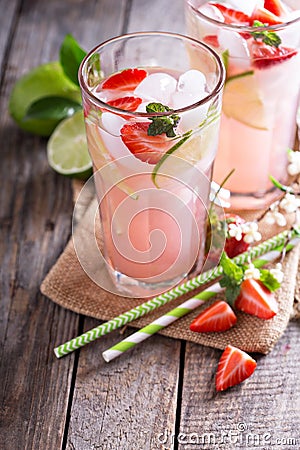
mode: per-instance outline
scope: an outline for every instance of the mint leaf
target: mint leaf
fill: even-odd
[[[167,137],[175,137],[176,135],[174,129],[178,124],[180,118],[177,114],[173,114],[168,116],[154,116],[148,118],[153,122],[149,126],[147,132],[149,136],[154,136],[159,135],[165,133]],[[162,103],[158,103],[152,102],[154,103],[149,103],[146,107],[146,111],[149,113],[161,113],[165,112],[172,111],[169,107],[161,104]]]
[[[280,287],[280,284],[276,279],[270,272],[270,271],[265,269],[261,269],[260,272],[261,273],[260,277],[260,281],[272,292],[276,290]]]
[[[50,97],[44,97],[32,103],[27,110],[24,118],[25,120],[34,119],[43,119],[47,120],[50,119],[61,120],[65,118],[73,115],[74,113],[82,108],[81,104],[76,102],[72,100],[61,97],[52,96]]]
[[[277,48],[281,43],[281,39],[275,32],[271,31],[253,31],[255,32],[251,32],[251,34],[254,38],[256,40],[261,39],[266,45],[273,46]],[[253,27],[262,27],[267,26],[267,25],[257,20],[256,19],[253,23]]]
[[[223,276],[220,281],[221,287],[225,287],[225,293],[226,299],[229,303],[233,305],[236,299],[240,292],[240,287],[243,280],[244,271],[241,267],[236,264],[227,256],[225,252],[223,252],[220,260],[220,264],[223,269]]]
[[[78,72],[81,62],[86,55],[86,52],[82,49],[74,38],[71,34],[67,34],[65,37],[60,49],[60,63],[66,75],[74,84],[79,85],[78,78]]]

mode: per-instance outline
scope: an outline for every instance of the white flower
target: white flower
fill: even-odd
[[[228,232],[229,236],[235,238],[237,241],[241,241],[243,236],[242,237],[243,231],[242,227],[243,226],[232,223],[230,223],[228,226]]]
[[[245,270],[244,275],[244,280],[249,279],[253,279],[258,280],[260,277],[260,273],[259,269],[255,268],[255,266],[251,263],[250,263],[248,268]]]
[[[290,164],[288,165],[287,170],[290,175],[295,176],[293,175],[298,175],[300,172],[300,153],[299,151],[295,151],[289,150],[288,153],[288,160]]]
[[[243,233],[245,234],[244,238],[244,242],[248,243],[249,244],[253,243],[257,241],[260,241],[262,237],[260,232],[258,230],[258,224],[255,222],[248,222],[250,223],[243,224],[242,227]]]
[[[300,205],[300,199],[298,199],[295,195],[290,193],[286,193],[282,200],[281,199],[280,206],[281,208],[288,213],[292,213],[296,211]]]
[[[267,212],[265,218],[267,224],[272,225],[276,224],[283,227],[286,226],[287,222],[285,216],[277,210],[271,211],[271,210]]]
[[[276,268],[271,269],[270,272],[276,280],[281,284],[284,278],[284,274],[281,269],[282,269],[282,265],[281,263],[277,263],[275,267]]]
[[[228,189],[222,188],[220,190],[220,186],[215,182],[213,181],[211,182],[210,201],[214,201],[215,204],[224,208],[229,208],[230,206],[230,192]],[[216,195],[217,191],[219,193]]]

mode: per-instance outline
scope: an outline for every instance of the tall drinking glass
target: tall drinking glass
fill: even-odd
[[[206,218],[213,164],[217,148],[221,107],[221,98],[224,81],[224,68],[218,55],[206,45],[188,37],[169,33],[149,32],[130,34],[114,38],[99,45],[88,54],[82,63],[79,74],[84,110],[88,145],[94,168],[94,175],[102,228],[102,250],[109,273],[120,290],[131,296],[149,296],[169,288],[196,271],[200,271],[204,260],[204,248],[206,229]]]
[[[221,124],[219,147],[214,168],[214,179],[219,182],[231,169],[236,169],[226,185],[231,191],[231,204],[234,209],[253,209],[267,207],[278,195],[272,184],[268,175],[272,175],[283,183],[287,182],[287,149],[294,147],[296,133],[296,114],[299,101],[300,75],[300,12],[292,10],[292,3],[286,0],[282,7],[286,9],[278,17],[264,8],[259,8],[247,14],[238,12],[233,14],[227,9],[233,6],[223,1],[211,2],[204,0],[186,0],[186,18],[188,34],[207,43],[223,57],[227,71],[223,100],[223,110]],[[253,6],[255,2],[248,2],[241,1],[239,5],[243,8]],[[234,1],[234,8],[238,10],[239,2]],[[273,23],[269,26],[263,26],[268,21]],[[256,17],[261,20],[251,20]]]

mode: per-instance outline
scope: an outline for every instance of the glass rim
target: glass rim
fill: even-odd
[[[248,32],[250,33],[254,31],[279,31],[286,28],[287,26],[292,25],[300,21],[300,16],[289,21],[282,23],[278,24],[255,27],[248,25],[228,24],[224,23],[205,15],[201,12],[192,4],[193,0],[186,0],[187,6],[191,8],[196,15],[207,21],[212,23],[217,26],[234,31],[239,32]]]
[[[208,102],[220,93],[225,83],[226,74],[225,73],[225,68],[222,60],[215,50],[210,47],[205,43],[188,36],[177,33],[158,31],[147,31],[145,32],[137,32],[120,35],[109,39],[99,44],[89,51],[82,61],[79,68],[78,76],[80,87],[84,94],[97,106],[111,112],[128,116],[146,118],[146,117],[169,116],[173,114],[180,114],[194,109]],[[160,36],[167,36],[181,39],[204,49],[215,58],[214,59],[219,70],[218,79],[211,93],[206,96],[197,102],[181,108],[175,109],[169,109],[171,111],[150,113],[138,111],[130,111],[121,109],[110,105],[101,100],[90,91],[84,79],[84,71],[89,60],[93,55],[109,44],[127,39],[145,36],[143,37]]]

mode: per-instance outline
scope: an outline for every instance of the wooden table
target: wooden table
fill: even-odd
[[[55,346],[98,324],[96,320],[80,316],[57,306],[39,292],[40,283],[62,251],[71,233],[72,198],[71,181],[54,173],[49,167],[46,158],[46,140],[23,132],[12,122],[7,110],[9,94],[14,83],[21,75],[35,66],[58,58],[58,50],[65,34],[71,32],[85,49],[89,49],[99,42],[124,32],[144,30],[166,30],[184,32],[183,4],[182,0],[1,0],[0,33],[1,95],[0,103],[1,187],[0,229],[1,279],[0,329],[1,347],[0,383],[1,387],[1,433],[0,448],[5,450],[114,449],[130,450],[177,449],[300,449],[300,363],[299,353],[300,335],[299,322],[291,322],[283,337],[268,357],[258,356],[258,370],[247,382],[224,393],[216,394],[214,387],[214,375],[220,351],[156,335],[109,365],[101,357],[101,352],[117,341],[120,335],[115,332],[76,353],[57,361],[53,353]]]

